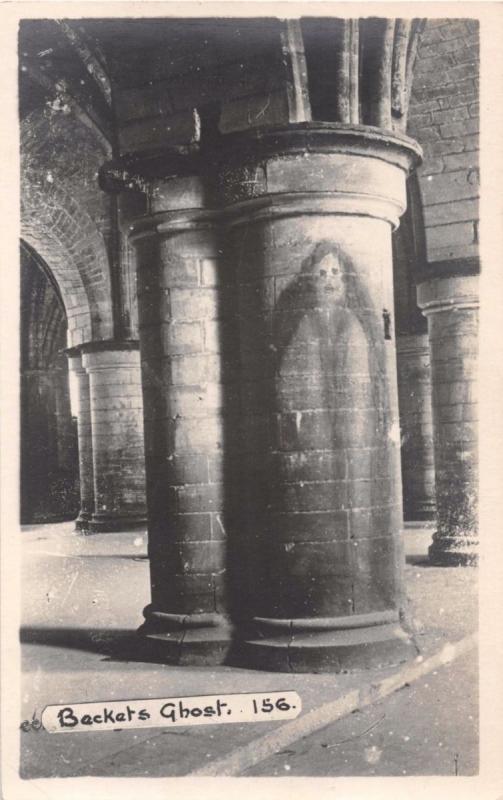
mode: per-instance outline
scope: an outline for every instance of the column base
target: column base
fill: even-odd
[[[281,620],[254,619],[255,631],[248,637],[235,645],[231,660],[237,666],[278,672],[331,672],[335,673],[393,665],[416,657],[419,651],[413,639],[404,631],[399,622],[397,612],[379,612],[375,614],[357,615],[351,617],[315,619]]]
[[[88,533],[124,532],[138,529],[141,530],[147,528],[147,519],[146,514],[132,515],[112,515],[108,516],[99,514],[93,514],[86,529]]]
[[[478,562],[479,542],[474,536],[470,537],[448,536],[437,534],[433,535],[433,541],[428,550],[429,562],[435,566],[476,566]]]
[[[412,506],[404,511],[404,522],[410,522],[433,521],[436,517],[436,508],[435,503],[428,501],[423,502],[419,501]]]
[[[206,613],[187,615],[168,614],[154,611],[151,606],[147,606],[144,611],[145,621],[138,630],[138,634],[145,638],[145,652],[147,658],[167,664],[182,666],[204,666],[221,665],[226,663],[232,637],[232,629],[228,620],[223,615]]]
[[[91,512],[81,511],[75,521],[75,527],[77,531],[87,532],[89,528],[89,524],[91,520],[92,516]]]

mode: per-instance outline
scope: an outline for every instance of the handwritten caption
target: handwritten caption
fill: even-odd
[[[42,713],[41,722],[44,729],[50,733],[116,730],[147,727],[174,727],[210,724],[273,721],[296,718],[302,710],[301,699],[295,691],[263,693],[241,693],[222,695],[207,695],[190,697],[101,702],[46,706]]]

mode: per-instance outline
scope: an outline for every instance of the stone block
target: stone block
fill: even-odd
[[[454,222],[469,221],[477,220],[479,217],[479,206],[477,198],[472,200],[463,200],[455,202],[443,203],[425,207],[424,212],[425,224],[430,227],[434,225],[442,225]]]
[[[221,418],[215,415],[198,418],[183,418],[168,421],[168,440],[174,452],[186,453],[190,452],[199,453],[209,453],[222,449],[224,432]]]
[[[356,441],[363,445],[371,446],[374,442],[376,434],[376,423],[373,416],[365,413],[321,410],[322,411],[309,411],[278,415],[275,426],[277,437],[278,450],[314,450],[330,448],[334,450],[350,446]]]
[[[354,578],[348,573],[340,574],[336,578],[337,592],[334,588],[334,574],[319,575],[315,578],[311,575],[295,575],[295,581],[283,579],[279,579],[275,588],[275,594],[277,598],[275,612],[279,618],[299,618],[341,616],[350,615],[353,601],[352,587]]]
[[[219,319],[220,314],[220,305],[221,299],[217,291],[213,288],[199,289],[177,289],[170,290],[171,308],[172,318],[176,321],[189,321]]]
[[[170,563],[165,561],[158,561],[152,574],[152,603],[160,610],[165,610],[169,613],[182,614],[210,613],[215,611],[215,586],[212,574],[174,574],[170,568]]]
[[[203,181],[197,176],[187,176],[179,177],[172,176],[152,182],[150,196],[152,214],[163,211],[176,211],[202,208],[206,207],[206,189]],[[189,253],[198,253],[200,247],[212,247],[213,233],[207,229],[201,232],[194,231],[186,232],[177,232],[176,239],[160,239],[164,243],[164,251],[179,250]]]
[[[318,511],[296,512],[291,511],[271,512],[268,516],[268,524],[270,528],[270,534],[273,539],[277,539],[283,542],[333,540],[346,540],[348,536],[348,512],[342,508],[335,511]]]
[[[478,133],[480,129],[480,124],[478,118],[472,118],[461,122],[454,122],[447,124],[440,125],[440,133],[443,139],[456,138]],[[467,69],[464,65],[460,70],[465,70]]]
[[[423,201],[426,207],[434,204],[445,203],[470,198],[476,198],[478,195],[478,188],[477,184],[470,181],[467,175],[464,171],[457,171],[431,176],[428,181],[423,181],[422,188]]]
[[[214,383],[208,383],[197,386],[172,385],[163,400],[166,411],[166,416],[173,418],[205,418],[221,411],[229,405],[229,391],[222,384]]]
[[[363,509],[352,509],[349,513],[349,526],[350,538],[356,540],[387,536],[400,532],[403,522],[401,505],[390,504],[381,508]]]
[[[149,526],[149,536],[155,548],[156,552],[162,553],[164,540],[181,542],[184,541],[209,541],[212,537],[212,526],[211,515],[208,511],[199,513],[176,513],[168,514],[164,513]]]
[[[177,487],[176,492],[177,492],[178,508],[179,513],[191,513],[205,511],[221,511],[223,503],[223,486],[219,484]]]
[[[165,362],[165,379],[169,385],[198,385],[210,383],[213,384],[219,383],[221,375],[221,364],[217,355],[207,354],[201,355],[193,355],[173,356],[170,360]]]
[[[323,482],[276,484],[270,488],[269,494],[270,498],[270,507],[272,511],[329,511],[343,508],[347,505],[348,487],[345,481],[327,481]]]
[[[119,88],[115,93],[114,97],[116,114],[119,122],[126,122],[130,120],[169,114],[173,111],[172,105],[169,98],[169,94],[167,85],[158,84],[154,86],[143,86],[140,88]]]
[[[119,127],[119,144],[121,153],[138,152],[152,150],[169,145],[188,145],[197,141],[199,135],[197,117],[191,109],[167,116],[160,116],[126,122]]]
[[[437,260],[442,260],[441,257],[449,259],[453,258],[463,253],[465,257],[473,254],[469,247],[471,245],[475,245],[475,235],[473,222],[461,222],[459,223],[454,223],[427,228],[426,233],[427,245],[429,256],[433,261],[435,254],[438,256]]]
[[[308,577],[316,576],[316,581],[320,578],[327,575],[344,578],[349,574],[349,559],[350,543],[345,541],[307,542],[288,542],[276,545],[269,554],[270,560],[279,581],[286,576],[297,576],[302,579]]]
[[[446,171],[466,170],[478,168],[479,164],[479,155],[478,150],[451,154],[445,154],[443,160]]]
[[[224,134],[266,125],[280,125],[289,123],[289,112],[286,91],[282,89],[265,93],[236,99],[223,104],[219,122],[220,132]]]
[[[201,353],[204,347],[203,338],[203,331],[201,323],[197,322],[186,323],[182,322],[174,322],[162,325],[162,344],[165,353],[172,355],[180,355]]]
[[[314,481],[339,480],[346,478],[346,460],[344,452],[324,451],[316,452],[308,451],[306,452],[284,452],[271,454],[269,461],[272,474],[281,482]]]
[[[161,243],[161,257],[163,265],[160,272],[160,287],[170,289],[179,287],[184,288],[199,286],[200,281],[199,270],[199,259],[195,256],[189,253],[180,252],[174,249],[169,239],[168,246],[164,248],[164,242]]]
[[[166,478],[170,485],[203,484],[209,482],[208,457],[204,454],[179,455],[177,454],[170,457],[167,462],[166,469]]]
[[[159,556],[165,561],[169,575],[175,574],[194,575],[210,575],[221,570],[224,559],[223,543],[218,541],[185,541],[181,542],[165,540],[160,551]]]
[[[207,257],[200,259],[199,263],[200,273],[200,281],[201,285],[214,287],[219,285],[221,281],[221,276],[222,268],[217,257]]]

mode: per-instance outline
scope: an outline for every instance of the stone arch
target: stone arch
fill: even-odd
[[[67,319],[60,291],[47,266],[33,249],[23,243],[21,249],[21,278],[20,441],[21,469],[20,480],[20,515],[23,524],[74,518],[78,510],[78,465],[76,421],[72,418],[67,359],[64,352],[67,345]]]
[[[86,341],[106,339],[113,337],[113,325],[109,258],[106,239],[108,227],[108,198],[104,197],[97,184],[97,173],[99,166],[109,153],[102,137],[72,114],[65,114],[48,107],[31,112],[21,123],[21,238],[38,253],[48,266],[60,290],[68,319],[69,345],[74,346]]]

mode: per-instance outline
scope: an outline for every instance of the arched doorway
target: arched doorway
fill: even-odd
[[[21,242],[21,322],[20,335],[21,365],[21,523],[25,524],[74,519],[79,511],[78,453],[77,446],[76,419],[72,415],[66,352],[68,324],[65,310],[57,284],[44,261],[30,246]]]

